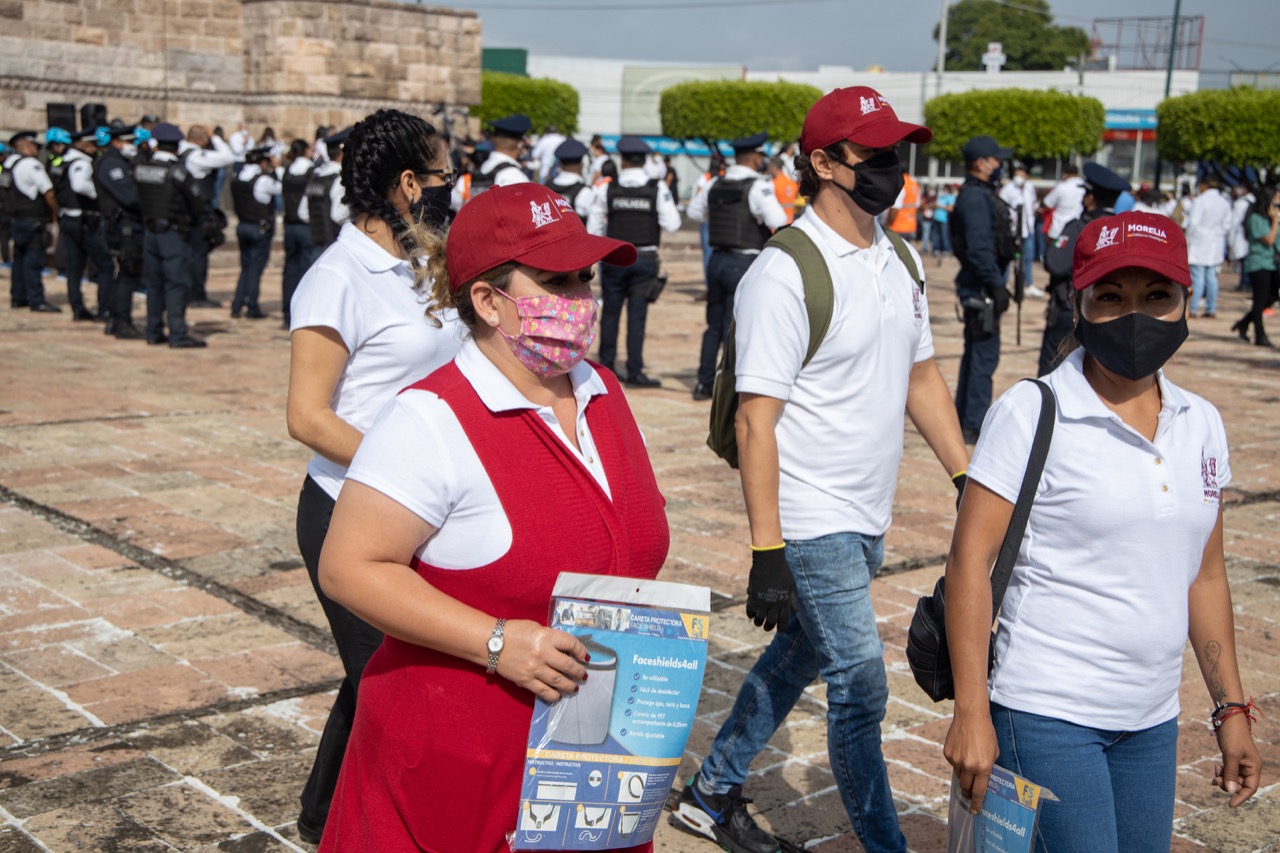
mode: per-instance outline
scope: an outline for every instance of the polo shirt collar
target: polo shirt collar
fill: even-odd
[[[1054,390],[1059,411],[1064,418],[1079,420],[1094,418],[1109,420],[1118,420],[1118,416],[1108,409],[1087,381],[1083,371],[1085,352],[1084,347],[1079,347],[1065,359],[1061,368],[1055,372]],[[1162,402],[1162,418],[1182,413],[1190,408],[1190,401],[1181,390],[1166,379],[1162,369],[1156,375]]]
[[[811,226],[816,234],[826,245],[833,254],[838,257],[846,257],[865,250],[854,245],[839,234],[820,218],[811,206],[806,209],[802,217],[802,221]],[[877,220],[873,226],[875,235],[872,245],[878,248],[882,261],[886,257],[883,250],[889,241]]]
[[[371,273],[384,273],[402,268],[406,272],[410,271],[408,260],[399,258],[389,253],[366,235],[361,232],[354,222],[348,221],[341,228],[337,240],[363,266]]]
[[[456,358],[458,369],[470,383],[486,407],[493,413],[526,409],[536,410],[541,408],[525,398],[497,367],[480,350],[473,338],[467,337]],[[568,373],[580,412],[592,397],[609,393],[604,382],[589,363],[582,361]]]

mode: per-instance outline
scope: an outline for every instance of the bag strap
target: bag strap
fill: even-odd
[[[894,231],[886,229],[884,232],[899,259],[907,269],[916,285],[924,293],[924,283],[922,275],[918,266],[910,251],[904,238]]]
[[[800,270],[804,291],[804,296],[810,329],[808,349],[802,365],[807,365],[813,358],[826,335],[832,318],[834,303],[834,289],[829,269],[819,250],[810,237],[803,230],[793,227],[786,227],[776,232],[765,245],[778,248],[791,256]]]
[[[1010,579],[1014,562],[1020,549],[1034,499],[1042,474],[1054,429],[1056,414],[1056,402],[1053,393],[1043,381],[1028,379],[1039,387],[1042,399],[1042,407],[1034,436],[1027,467],[1006,534],[1003,541],[991,577],[993,609],[993,618],[998,612]]]

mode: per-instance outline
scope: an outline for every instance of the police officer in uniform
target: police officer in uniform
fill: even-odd
[[[585,223],[589,217],[594,192],[583,176],[583,160],[588,152],[587,146],[575,139],[569,138],[560,144],[554,151],[554,156],[559,165],[559,172],[546,184],[567,200]]]
[[[470,199],[494,186],[505,186],[518,183],[529,182],[530,179],[519,161],[525,142],[532,125],[531,119],[526,115],[515,114],[496,120],[491,124],[490,137],[493,149],[471,181]]]
[[[299,282],[315,258],[315,245],[311,235],[311,227],[302,208],[307,207],[306,189],[317,166],[310,157],[311,149],[304,139],[294,139],[290,146],[288,156],[289,162],[281,179],[284,226],[284,262],[282,276],[282,312],[285,324],[289,323],[292,296]]]
[[[210,133],[207,127],[198,124],[189,127],[186,139],[179,146],[179,158],[190,175],[201,184],[203,194],[210,200],[202,219],[191,231],[190,241],[192,278],[188,298],[188,308],[221,308],[220,301],[209,298],[207,291],[208,267],[208,255],[212,248],[226,239],[221,233],[226,224],[226,216],[217,208],[218,172],[234,163],[234,155],[227,143],[219,137]]]
[[[51,180],[37,157],[39,150],[35,132],[23,131],[12,135],[9,144],[15,153],[6,161],[4,170],[0,174],[0,194],[12,219],[13,263],[11,274],[11,308],[27,307],[34,312],[57,313],[62,310],[46,301],[42,277],[46,257],[46,243],[51,237],[49,226],[55,221],[58,207]]]
[[[1063,341],[1073,335],[1074,319],[1070,295],[1072,291],[1072,266],[1076,239],[1086,225],[1096,219],[1115,214],[1114,207],[1120,195],[1131,190],[1130,183],[1112,171],[1096,163],[1085,163],[1083,171],[1084,180],[1083,213],[1080,217],[1067,223],[1058,237],[1047,247],[1044,265],[1050,276],[1048,303],[1046,311],[1046,325],[1042,341],[1037,376],[1044,376],[1057,366]]]
[[[618,374],[628,386],[640,388],[660,388],[660,381],[644,374],[643,349],[648,305],[658,292],[658,247],[661,231],[674,232],[680,227],[681,217],[668,187],[659,180],[651,180],[643,169],[651,147],[638,137],[624,135],[616,145],[623,164],[617,178],[595,194],[588,222],[589,232],[633,243],[640,252],[636,263],[626,268],[601,262],[601,281],[603,304],[600,325],[599,361],[606,367]],[[627,357],[625,373],[619,373],[615,366],[620,318],[625,303],[627,311]]]
[[[111,294],[114,286],[114,267],[107,249],[93,178],[93,160],[80,146],[94,145],[93,134],[87,130],[73,137],[61,128],[51,128],[47,136],[50,141],[58,130],[58,143],[48,168],[59,207],[59,231],[66,253],[67,291],[74,321],[109,319]],[[86,261],[91,259],[97,270],[97,314],[86,309],[81,287]]]
[[[708,222],[708,238],[712,251],[707,267],[706,329],[703,336],[700,360],[693,396],[695,400],[711,399],[719,350],[727,337],[737,285],[774,231],[788,222],[765,167],[766,159],[761,149],[767,140],[767,133],[762,133],[732,141],[735,162],[723,175],[712,179],[705,189],[691,200],[687,213],[692,220]]]
[[[157,149],[147,161],[136,163],[134,170],[145,227],[143,268],[147,294],[147,318],[146,337],[149,344],[168,343],[171,348],[203,348],[207,342],[190,334],[185,317],[188,293],[191,279],[189,242],[191,230],[201,223],[205,209],[210,202],[200,181],[195,180],[179,160],[177,152],[184,135],[176,126],[162,121],[152,128],[151,134]],[[166,314],[169,333],[165,335]]]
[[[145,335],[132,322],[133,292],[141,286],[143,252],[144,250],[142,216],[137,186],[132,173],[132,166],[124,156],[125,138],[132,134],[132,128],[113,128],[104,126],[96,128],[93,137],[99,153],[93,174],[107,249],[116,262],[114,284],[109,303],[109,317],[104,332],[119,339],[140,339]]]
[[[259,300],[261,278],[268,261],[275,226],[275,197],[281,193],[282,187],[275,174],[271,155],[268,148],[260,147],[247,152],[245,165],[232,180],[231,190],[235,213],[238,219],[237,234],[240,252],[241,270],[231,308],[231,318],[239,318],[243,309],[247,308],[247,318],[262,319],[269,316],[260,309]]]
[[[5,200],[0,197],[0,262],[7,266],[11,267],[11,256],[10,252],[11,240],[11,221]],[[0,175],[2,175],[6,164],[11,154],[10,150],[4,142],[0,142]]]
[[[341,179],[341,168],[344,144],[352,128],[348,127],[323,139],[328,159],[313,170],[305,190],[307,203],[298,213],[308,223],[316,257],[335,242],[342,225],[349,219],[349,210],[343,202],[344,191]]]
[[[993,378],[1000,356],[1000,316],[1007,310],[1011,297],[1006,285],[1008,266],[1016,254],[1015,239],[1007,205],[999,197],[996,190],[1003,161],[1012,156],[1012,150],[1000,146],[992,137],[983,135],[972,138],[961,148],[967,174],[949,220],[953,249],[961,265],[956,280],[957,295],[964,311],[964,348],[957,381],[956,406],[963,434],[967,444],[976,442],[992,398]]]

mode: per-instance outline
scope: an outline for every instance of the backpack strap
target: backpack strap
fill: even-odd
[[[803,365],[807,365],[813,358],[826,335],[832,318],[834,303],[834,289],[829,269],[819,250],[810,237],[800,228],[788,227],[776,232],[766,243],[766,247],[773,246],[787,253],[795,262],[800,270],[804,291],[804,298],[810,326],[809,344]]]
[[[922,274],[905,240],[897,233],[891,230],[885,229],[884,233],[893,247],[899,259],[907,269],[920,291],[924,292],[925,286]]]

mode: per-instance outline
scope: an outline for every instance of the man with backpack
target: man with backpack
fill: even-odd
[[[1000,356],[1000,317],[1008,309],[1011,297],[1006,285],[1008,265],[1018,255],[1009,208],[997,193],[1002,161],[1012,156],[1013,150],[1001,147],[991,136],[975,136],[961,147],[967,174],[950,217],[951,242],[961,268],[956,278],[957,295],[963,311],[963,331],[964,349],[959,369],[955,405],[966,443],[975,444],[992,399],[993,378]]]
[[[869,586],[881,563],[902,452],[904,410],[959,487],[968,458],[947,386],[935,362],[919,256],[906,242],[877,226],[875,217],[890,207],[903,187],[897,147],[904,140],[923,145],[933,136],[927,128],[901,122],[882,95],[866,87],[835,90],[819,100],[805,117],[798,160],[800,194],[810,201],[793,226],[773,235],[738,285],[731,333],[713,394],[710,445],[730,463],[739,462],[751,534],[747,612],[759,627],[779,630],[746,679],[700,770],[684,789],[673,823],[739,853],[777,853],[780,842],[760,828],[746,809],[742,788],[751,761],[766,745],[809,684],[819,675],[827,684],[828,732],[832,771],[854,830],[870,853],[905,853],[906,843],[897,820],[879,737],[889,689]]]

